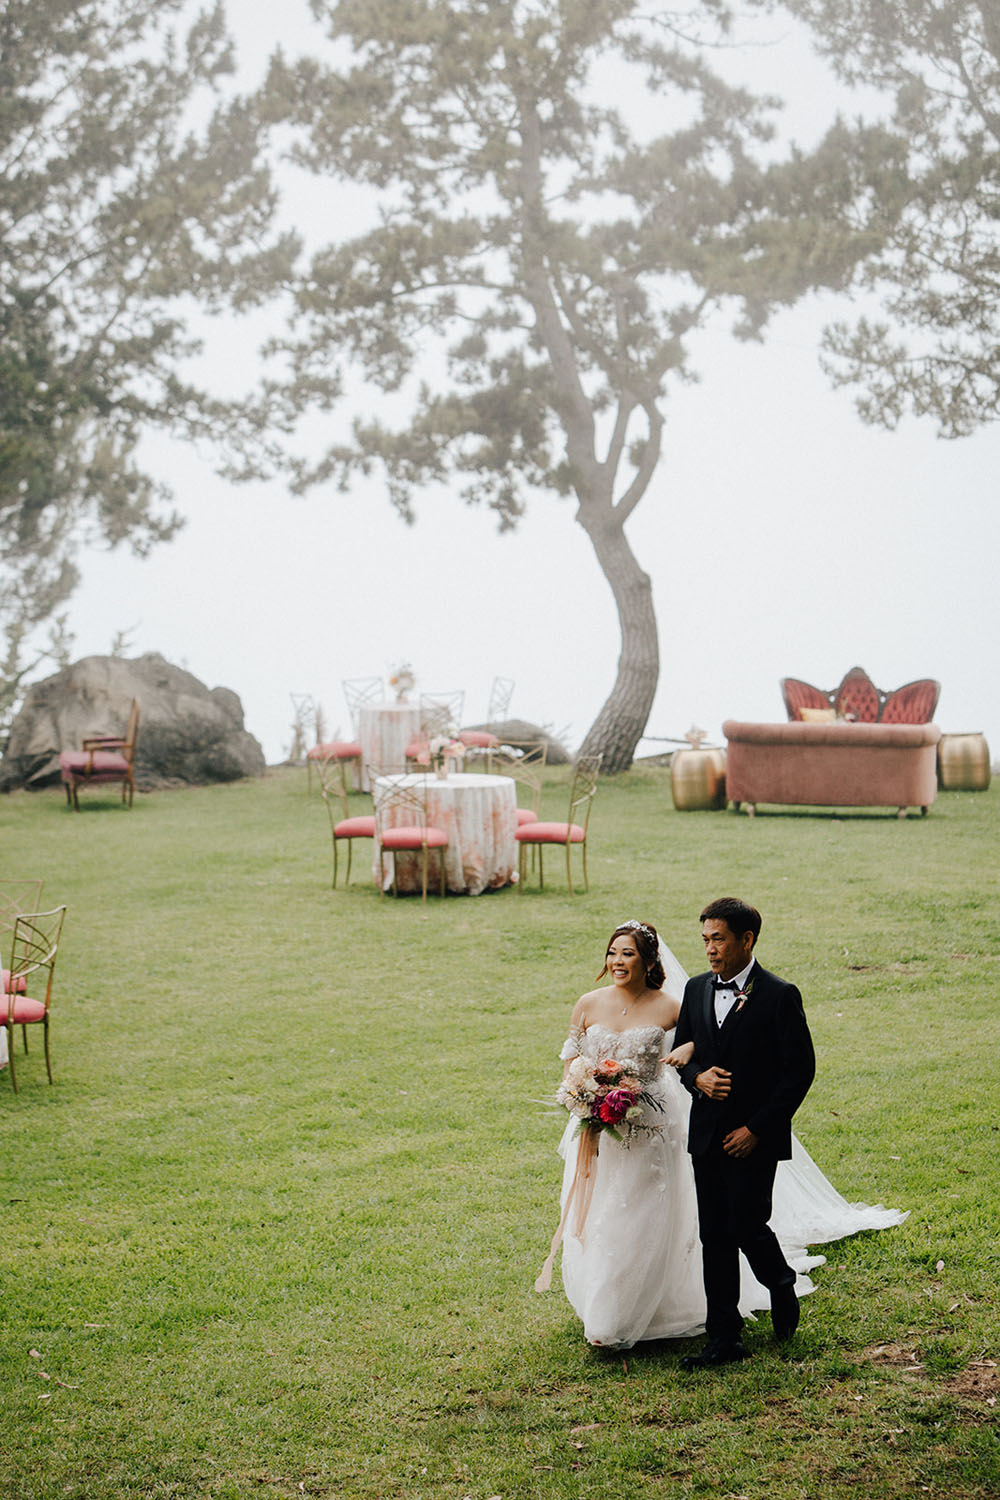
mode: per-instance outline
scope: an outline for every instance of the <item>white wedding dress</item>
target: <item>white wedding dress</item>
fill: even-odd
[[[629,1058],[636,1063],[645,1088],[662,1106],[662,1111],[646,1106],[643,1123],[651,1127],[621,1143],[602,1131],[592,1197],[581,1236],[575,1235],[569,1213],[562,1244],[562,1275],[565,1291],[591,1343],[621,1350],[643,1340],[683,1337],[704,1330],[705,1303],[693,1173],[686,1145],[690,1098],[673,1068],[660,1068],[660,1059],[672,1049],[674,1032],[641,1026],[620,1033],[596,1024],[569,1038],[562,1056]],[[880,1229],[903,1222],[907,1213],[845,1201],[794,1136],[792,1159],[777,1166],[771,1224],[797,1277],[796,1292],[800,1297],[815,1289],[806,1272],[826,1260],[807,1252],[807,1245],[829,1243],[865,1229]],[[741,1256],[741,1310],[745,1316],[770,1307],[770,1293],[755,1279]],[[576,1118],[570,1118],[558,1150],[565,1160],[562,1190],[563,1211],[575,1176],[577,1151]],[[683,970],[671,953],[661,947],[669,993],[675,993]]]

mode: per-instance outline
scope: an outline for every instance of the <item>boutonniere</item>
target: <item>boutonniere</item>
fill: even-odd
[[[741,989],[736,992],[736,1003],[735,1010],[737,1015],[746,1002],[750,997],[755,980],[751,979],[747,984],[745,988]]]

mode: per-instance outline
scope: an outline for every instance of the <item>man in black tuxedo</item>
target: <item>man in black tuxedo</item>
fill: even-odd
[[[679,1074],[693,1096],[688,1143],[695,1174],[707,1304],[706,1347],[681,1361],[685,1368],[702,1368],[745,1359],[748,1353],[740,1337],[743,1321],[739,1308],[739,1251],[744,1254],[756,1278],[770,1290],[773,1332],[779,1341],[790,1337],[799,1323],[794,1271],[787,1263],[769,1223],[777,1162],[791,1156],[791,1119],[810,1086],[815,1072],[814,1050],[798,988],[760,967],[753,956],[762,921],[759,911],[742,900],[726,896],[710,903],[701,914],[702,934],[710,972],[693,977],[686,986],[675,1035],[675,1049],[692,1041],[694,1052]]]

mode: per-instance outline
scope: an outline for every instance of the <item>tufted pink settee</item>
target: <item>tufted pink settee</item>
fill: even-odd
[[[727,740],[726,795],[738,810],[744,802],[751,816],[759,803],[845,807],[896,807],[902,818],[909,807],[919,807],[923,814],[935,800],[937,788],[936,756],[940,730],[933,724],[830,722],[745,723],[729,720],[722,727]]]

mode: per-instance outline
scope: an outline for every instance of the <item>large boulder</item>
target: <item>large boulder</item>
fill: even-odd
[[[545,741],[547,745],[547,765],[570,764],[571,757],[564,745],[544,728],[520,719],[508,719],[486,725],[470,726],[476,728],[487,728],[497,735],[502,741],[522,742]]]
[[[135,759],[135,779],[138,788],[231,781],[265,772],[265,758],[259,742],[246,731],[240,698],[226,687],[209,688],[190,673],[167,662],[160,654],[150,653],[131,660],[97,656],[85,658],[31,687],[12,728],[8,749],[0,765],[0,791],[20,786],[35,788],[59,781],[59,750],[80,748],[88,735],[124,733],[132,699],[140,701],[140,720]]]

